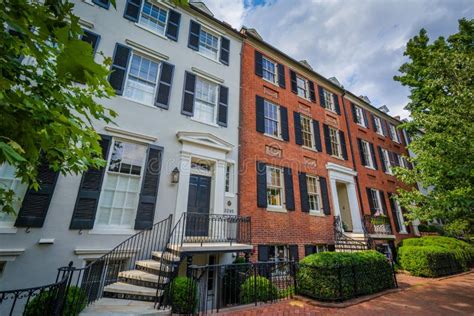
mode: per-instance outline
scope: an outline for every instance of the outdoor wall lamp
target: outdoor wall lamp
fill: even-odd
[[[180,172],[178,168],[176,167],[175,167],[171,174],[171,183],[175,184],[179,182],[179,176]]]

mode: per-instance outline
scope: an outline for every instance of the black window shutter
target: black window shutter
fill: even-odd
[[[372,156],[373,166],[375,170],[378,170],[378,166],[376,158],[376,156],[373,143],[369,143],[371,158]]]
[[[289,137],[288,118],[288,112],[286,107],[280,106],[280,110],[281,128],[281,136],[283,140],[288,141],[289,141]]]
[[[157,94],[155,102],[156,106],[161,108],[168,109],[169,107],[169,101],[172,84],[174,68],[174,65],[170,64],[166,62],[162,62],[160,75]]]
[[[339,131],[339,133],[341,145],[342,156],[344,160],[348,160],[347,148],[346,143],[345,136],[343,131]]]
[[[297,84],[296,73],[292,70],[290,68],[290,74],[291,86],[291,90],[293,93],[297,93]]]
[[[396,232],[400,232],[400,226],[398,221],[398,217],[395,205],[394,197],[393,193],[388,193],[390,203],[391,211],[394,223],[395,224]]]
[[[373,129],[376,133],[377,131],[375,120],[375,115],[373,114],[371,114],[371,117]]]
[[[151,229],[153,225],[155,210],[157,201],[159,181],[161,170],[161,163],[162,149],[159,147],[151,144],[148,148],[145,171],[138,205],[134,228],[138,230],[147,229]]]
[[[56,184],[59,173],[49,168],[49,163],[45,160],[39,164],[38,171],[37,180],[40,186],[38,192],[31,188],[28,189],[23,199],[21,208],[20,209],[15,224],[16,227],[42,227],[44,223],[50,203]]]
[[[295,138],[295,142],[297,145],[301,145],[303,144],[302,135],[301,124],[301,120],[300,113],[296,112],[294,112],[294,120]]]
[[[319,178],[321,195],[322,197],[323,211],[325,215],[330,215],[331,213],[329,201],[329,195],[327,185],[326,178],[320,176]]]
[[[318,90],[320,102],[320,105],[324,108],[326,108],[325,100],[324,95],[324,88],[320,86],[318,86]]]
[[[313,120],[313,128],[314,134],[315,148],[318,152],[322,152],[322,146],[321,139],[319,122],[317,120]]]
[[[299,261],[298,246],[299,245],[289,245],[290,260],[297,262]]]
[[[312,102],[316,102],[316,97],[315,93],[314,82],[312,81],[308,81],[309,85],[310,99]]]
[[[228,115],[228,94],[229,92],[227,87],[220,85],[219,88],[219,97],[218,118],[218,122],[217,120],[218,125],[225,127],[227,127]]]
[[[376,213],[376,209],[375,209],[372,197],[372,189],[368,188],[366,188],[367,198],[368,198],[369,206],[371,214],[372,215],[374,215]]]
[[[365,126],[367,128],[369,128],[369,123],[367,111],[364,109],[362,110]]]
[[[265,133],[265,126],[264,107],[264,99],[260,96],[256,95],[256,130],[261,133]]]
[[[385,215],[387,215],[387,208],[385,199],[385,195],[383,191],[380,190],[378,191],[380,195],[381,204],[383,205],[381,205]]]
[[[93,3],[97,5],[106,9],[108,9],[110,6],[110,0],[92,0]]]
[[[340,108],[338,95],[334,94],[333,93],[333,97],[335,106],[335,111],[338,115],[342,115],[341,114]]]
[[[387,168],[386,164],[385,166],[385,161],[382,149],[380,146],[377,146],[379,154],[380,161],[382,170],[384,172],[386,172]]]
[[[388,124],[385,120],[381,119],[380,118],[383,133],[385,137],[389,137],[390,136],[388,131],[388,127],[387,124]]]
[[[355,103],[354,105],[351,101],[351,110],[353,118],[354,123],[358,123],[356,112],[356,108]]]
[[[285,73],[285,69],[284,65],[280,64],[278,64],[278,83],[281,88],[286,88]]]
[[[262,162],[257,162],[256,166],[257,180],[257,206],[262,208],[266,208],[267,206],[267,196],[266,198],[267,185],[266,180],[267,182],[266,175],[266,164]]]
[[[266,262],[269,261],[269,246],[265,245],[258,245],[258,261],[262,262]]]
[[[292,171],[291,168],[284,167],[284,175],[285,197],[286,209],[291,211],[295,210],[294,194],[293,183]]]
[[[330,136],[329,129],[328,125],[324,124],[323,123],[323,128],[325,143],[326,150],[327,154],[332,155],[332,150]]]
[[[70,229],[92,229],[94,225],[95,217],[97,209],[106,167],[102,167],[98,169],[90,168],[83,174],[72,217],[70,225]],[[111,137],[102,135],[101,138],[100,143],[102,150],[102,156],[107,161],[111,143]]]
[[[176,41],[178,40],[181,15],[179,12],[170,9],[168,13],[168,20],[166,30],[166,36],[170,39]]]
[[[360,156],[361,164],[364,166],[368,165],[367,164],[365,157],[363,153],[363,147],[362,140],[359,138],[357,138],[358,147]]]
[[[221,38],[220,56],[219,58],[220,62],[224,64],[225,65],[229,65],[230,51],[230,41],[228,38],[222,37]]]
[[[255,50],[255,74],[260,77],[263,77],[263,58],[262,54],[258,51]]]
[[[194,111],[194,97],[195,91],[196,75],[193,74],[186,71],[185,74],[185,79],[184,94],[182,108],[181,113],[184,115],[188,116],[192,116]]]
[[[309,212],[310,206],[309,207],[309,202],[307,190],[307,180],[306,173],[300,172],[299,172],[298,176],[299,184],[301,207],[302,212]]]
[[[316,246],[314,245],[306,245],[304,246],[305,252],[305,256],[306,256],[316,253]]]
[[[395,153],[389,151],[388,154],[390,162],[391,167],[392,166],[396,166],[397,162],[396,161]]]
[[[128,62],[131,53],[131,49],[123,45],[117,43],[115,49],[112,66],[111,68],[112,72],[109,76],[109,81],[111,85],[115,90],[117,95],[122,95],[123,91],[123,88],[127,70]]]
[[[124,13],[124,18],[134,22],[138,22],[141,6],[141,0],[127,0]]]
[[[200,31],[201,27],[200,24],[192,20],[190,22],[190,28],[188,40],[188,47],[196,51],[199,51],[199,41]]]
[[[81,40],[88,43],[92,46],[93,52],[93,54],[95,54],[100,40],[100,35],[97,34],[89,31],[87,30],[83,30],[84,34],[81,36]]]

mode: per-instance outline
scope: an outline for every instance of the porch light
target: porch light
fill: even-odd
[[[179,182],[179,174],[180,172],[178,168],[176,167],[175,167],[171,174],[171,183],[175,184]]]

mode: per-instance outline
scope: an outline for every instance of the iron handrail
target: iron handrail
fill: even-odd
[[[366,230],[368,234],[385,235],[393,235],[392,231],[389,218],[384,216],[385,217],[375,217],[371,215],[364,215],[363,218],[363,226]],[[377,221],[381,223],[375,223],[373,222],[378,222]]]
[[[364,237],[367,243],[364,243],[360,241],[354,239],[350,237],[343,232],[343,227],[342,222],[340,216],[335,215],[337,216],[334,216],[334,222],[333,226],[335,237],[335,241],[336,245],[341,244],[347,245],[349,242],[351,245],[351,250],[359,251],[360,250],[366,250],[370,248],[371,246],[371,241],[367,234],[366,234],[364,230]]]

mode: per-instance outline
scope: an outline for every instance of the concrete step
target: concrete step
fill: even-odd
[[[164,316],[171,315],[171,310],[158,310],[154,308],[154,302],[145,302],[133,300],[129,300],[109,298],[101,298],[101,299],[93,303],[85,308],[80,314],[80,316],[126,316],[139,315],[156,316],[160,315]]]
[[[152,258],[156,260],[163,258],[165,262],[166,261],[170,263],[176,263],[180,261],[180,257],[171,253],[172,252],[164,251],[166,252],[158,251],[153,251],[152,254]]]
[[[163,267],[161,269],[161,263],[156,260],[150,259],[148,260],[144,260],[136,261],[136,268],[139,270],[145,271],[157,275],[161,273],[165,273],[165,274],[173,271],[173,266],[169,265],[170,264],[163,263]]]
[[[169,278],[163,276],[159,277],[158,275],[150,273],[140,270],[129,270],[127,271],[123,271],[119,272],[118,276],[120,280],[126,283],[153,288],[157,287],[158,283],[165,284],[169,283]]]
[[[104,297],[109,297],[114,298],[135,300],[146,301],[154,301],[156,296],[156,295],[160,296],[163,294],[163,290],[158,290],[158,295],[156,289],[152,288],[134,285],[122,282],[118,282],[111,284],[104,287]]]

